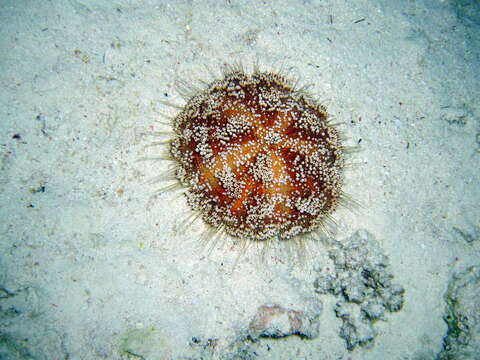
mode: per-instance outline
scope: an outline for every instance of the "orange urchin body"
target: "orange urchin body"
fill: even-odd
[[[284,239],[310,231],[319,226],[335,209],[341,195],[342,175],[344,160],[341,141],[337,130],[328,123],[326,109],[313,101],[301,91],[297,91],[279,74],[257,72],[249,76],[241,71],[232,71],[223,78],[210,84],[206,90],[192,97],[174,121],[175,138],[171,144],[170,153],[179,164],[177,176],[181,183],[187,186],[188,202],[193,209],[200,211],[205,222],[218,229],[222,229],[231,236],[262,240],[277,236]]]

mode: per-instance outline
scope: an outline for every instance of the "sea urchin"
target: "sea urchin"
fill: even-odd
[[[304,91],[296,89],[293,83],[280,74],[256,71],[250,75],[239,69],[230,69],[221,80],[212,81],[205,89],[192,96],[174,120],[175,135],[170,147],[170,154],[177,162],[176,177],[186,188],[188,202],[192,209],[199,212],[206,223],[230,236],[258,240],[264,240],[274,237],[287,239],[298,234],[309,232],[322,226],[336,208],[342,193],[342,175],[344,164],[343,145],[337,129],[329,123],[326,109],[308,96]]]

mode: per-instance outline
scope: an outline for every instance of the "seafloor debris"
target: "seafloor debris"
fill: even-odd
[[[464,240],[468,243],[471,244],[476,241],[480,240],[480,227],[471,224],[467,224],[467,225],[463,227],[457,226],[453,226],[452,228],[456,234],[457,234]]]
[[[441,119],[452,125],[465,126],[472,117],[472,113],[467,107],[463,106],[446,106],[441,108]]]
[[[373,325],[379,319],[384,319],[385,312],[394,312],[400,310],[403,304],[403,298],[404,289],[392,281],[393,277],[388,268],[388,258],[382,252],[373,235],[363,229],[355,233],[349,238],[340,242],[335,241],[335,247],[329,251],[329,257],[333,262],[333,266],[324,268],[314,284],[317,293],[322,294],[331,293],[339,298],[335,308],[336,315],[343,320],[339,335],[346,340],[348,350],[352,350],[355,346],[371,344],[377,334]]]
[[[163,359],[172,358],[172,353],[174,346],[167,333],[165,333],[159,328],[155,326],[144,326],[139,324],[136,328],[130,329],[122,335],[118,350],[119,353],[122,358],[129,359]]]
[[[451,359],[460,360],[480,360],[480,265],[469,267],[466,271],[454,276],[450,282],[445,297],[446,305],[446,313],[444,317],[448,327],[447,333],[443,342],[444,349],[439,355],[439,360],[447,360]]]
[[[259,307],[257,312],[249,326],[250,334],[251,338],[264,337],[268,337],[277,338],[292,335],[297,335],[308,338],[314,338],[318,336],[319,330],[319,318],[321,309],[316,313],[287,309],[284,308],[279,305],[264,305]]]
[[[6,286],[0,283],[0,359],[17,360],[37,359],[41,360],[48,359],[67,359],[72,357],[68,352],[64,344],[65,339],[64,335],[56,328],[51,316],[49,316],[46,307],[50,307],[55,304],[46,304],[39,301],[38,290],[30,286],[20,286],[12,287]]]
[[[206,341],[199,338],[192,338],[190,345],[203,358],[209,359],[212,358],[226,360],[252,360],[262,358],[262,343],[261,339],[268,340],[288,337],[294,335],[309,339],[316,338],[319,334],[320,317],[322,309],[321,302],[317,301],[310,303],[301,305],[303,310],[287,308],[278,304],[268,304],[258,307],[256,313],[253,317],[247,329],[241,330],[235,337],[213,338]],[[284,353],[285,358],[296,358],[294,354],[288,354]],[[270,351],[270,347],[267,342],[267,351]]]

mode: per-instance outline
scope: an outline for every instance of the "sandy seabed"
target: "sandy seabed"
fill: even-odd
[[[236,1],[71,0],[65,1],[4,0],[0,4],[0,359],[376,359],[479,359],[480,347],[479,331],[480,257],[480,4],[475,0],[371,1]],[[205,233],[201,220],[187,225],[190,211],[183,197],[177,192],[155,193],[164,184],[148,182],[168,170],[169,162],[141,160],[162,155],[163,147],[150,147],[160,133],[172,131],[168,121],[178,110],[166,104],[184,105],[181,89],[219,77],[223,65],[241,62],[249,70],[257,61],[264,70],[284,69],[323,102],[351,144],[360,146],[345,176],[345,192],[362,205],[357,210],[341,209],[334,215],[339,227],[334,238],[320,240],[308,248],[308,254],[299,258],[284,249],[269,249],[261,260],[258,245],[244,249],[229,239],[221,239],[209,253],[201,243]]]

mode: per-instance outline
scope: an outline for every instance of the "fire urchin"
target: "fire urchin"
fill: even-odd
[[[239,68],[229,68],[222,78],[211,83],[191,96],[173,122],[174,137],[170,143],[169,153],[176,163],[175,177],[186,189],[185,193],[190,207],[218,232],[225,233],[233,237],[257,240],[265,240],[276,237],[286,239],[324,227],[342,199],[343,172],[345,161],[343,143],[338,131],[328,119],[326,108],[310,97],[306,92],[295,87],[294,83],[281,74],[256,70],[251,75]]]

